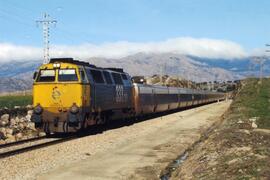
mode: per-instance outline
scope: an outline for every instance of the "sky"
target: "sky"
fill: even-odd
[[[60,56],[69,55],[84,58],[94,56],[100,56],[117,58],[132,54],[139,52],[174,52],[210,58],[240,58],[258,52],[262,52],[266,43],[270,42],[270,0],[264,0],[144,0],[23,0],[0,0],[0,60],[19,59],[31,59],[42,58],[43,37],[41,25],[37,26],[35,20],[41,20],[44,12],[48,13],[52,19],[58,20],[56,26],[51,25],[50,32],[51,53],[55,56]]]

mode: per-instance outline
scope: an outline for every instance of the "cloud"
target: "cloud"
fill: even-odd
[[[254,49],[250,52],[250,56],[269,56],[270,52],[266,52],[269,51],[269,48],[265,47],[267,48],[258,48]]]
[[[224,40],[207,39],[205,38],[198,39],[187,37],[181,38],[176,38],[158,42],[153,42],[137,43],[124,41],[109,43],[104,43],[99,45],[91,44],[84,44],[71,46],[63,45],[53,45],[51,48],[51,57],[72,57],[82,59],[86,59],[92,57],[119,58],[123,57],[141,52],[146,53],[169,53],[169,52],[195,56],[207,58],[214,58],[233,59],[242,58],[247,56],[247,54],[243,48],[238,44],[230,41]],[[1,44],[0,42],[0,61],[15,60],[27,60],[42,59],[42,48],[33,47],[27,46],[19,46],[5,43]]]
[[[0,43],[0,61],[19,60],[27,60],[27,59],[31,60],[35,60],[40,59],[44,56],[42,54],[42,50],[43,49],[34,47],[28,46],[20,46],[7,43]]]

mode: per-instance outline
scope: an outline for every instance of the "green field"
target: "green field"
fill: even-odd
[[[269,78],[265,79],[264,78],[261,84],[260,84],[258,79],[249,79],[245,81],[245,84],[239,96],[238,96],[233,104],[234,107],[237,107],[241,109],[240,111],[245,120],[246,119],[254,117],[258,117],[258,121],[257,121],[259,128],[265,128],[270,129],[270,80]]]
[[[4,108],[5,107],[10,108],[14,108],[14,106],[23,106],[32,105],[32,95],[6,95],[4,96],[0,96],[0,108]]]

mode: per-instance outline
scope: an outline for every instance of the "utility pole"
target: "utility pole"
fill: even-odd
[[[166,74],[166,65],[167,67],[166,61],[164,64],[160,64],[160,74],[161,72],[160,77],[160,81],[161,85],[164,85],[163,76],[167,75]]]
[[[50,46],[49,48],[50,40],[49,41],[50,33],[50,25],[52,24],[54,25],[58,22],[55,20],[51,19],[49,15],[45,13],[44,12],[43,18],[42,20],[38,20],[36,21],[37,25],[42,24],[43,32],[43,40],[44,45],[43,49],[44,55],[43,64],[45,64],[49,62],[50,57],[49,52],[49,50]]]
[[[162,78],[163,74],[163,69],[162,68],[163,66],[161,64],[160,69],[160,85],[163,85],[163,76]]]
[[[259,83],[261,84],[262,83],[263,71],[263,64],[264,66],[265,57],[263,56],[255,56],[251,58],[253,59],[253,61],[260,66],[260,79]]]

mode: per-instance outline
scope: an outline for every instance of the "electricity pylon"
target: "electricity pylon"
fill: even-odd
[[[49,38],[50,36],[50,25],[52,24],[54,25],[58,22],[55,20],[51,19],[49,15],[45,13],[44,12],[43,18],[42,20],[38,20],[36,21],[37,25],[42,24],[43,30],[43,40],[44,45],[43,49],[44,55],[43,64],[45,64],[49,62],[50,56],[49,52],[50,46],[49,48],[50,42]]]

